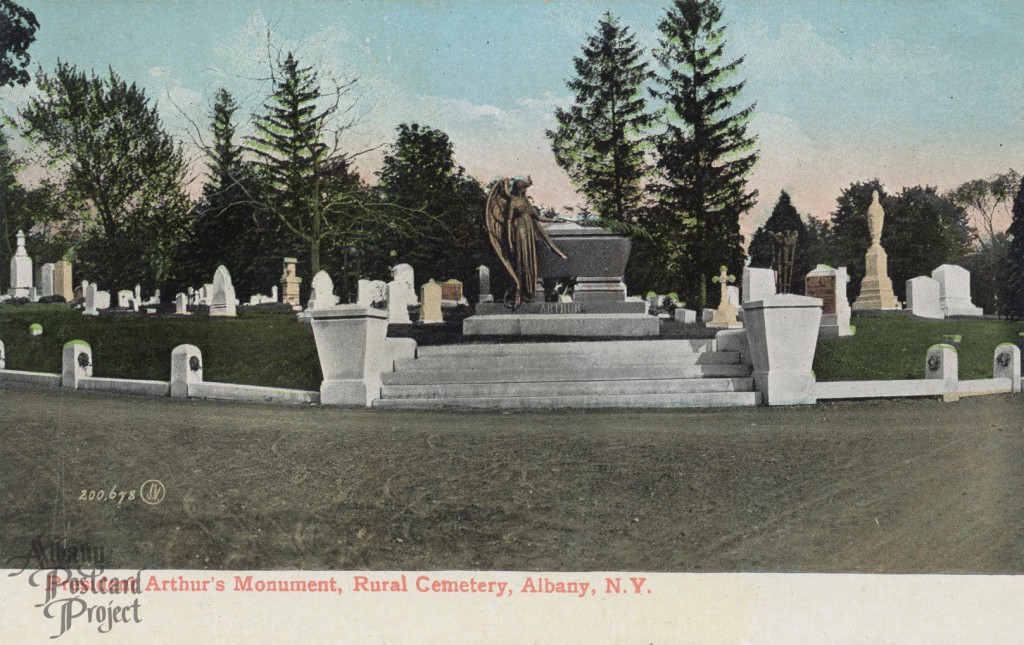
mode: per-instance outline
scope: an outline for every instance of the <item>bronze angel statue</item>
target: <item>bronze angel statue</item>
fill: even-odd
[[[512,307],[517,307],[525,301],[533,301],[539,273],[538,257],[536,243],[539,236],[554,253],[564,259],[568,258],[553,242],[540,224],[559,220],[543,217],[538,209],[527,198],[526,189],[533,184],[530,178],[514,177],[497,180],[489,193],[485,209],[485,218],[490,242],[502,264],[512,279],[514,290],[511,301]]]

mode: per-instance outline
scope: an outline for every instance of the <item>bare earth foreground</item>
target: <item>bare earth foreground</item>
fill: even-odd
[[[402,412],[261,406],[0,388],[2,562],[28,553],[33,536],[50,537],[54,528],[66,525],[72,542],[105,548],[107,568],[272,569],[441,569],[1024,573],[1024,397],[1005,395],[944,403],[932,400],[880,401],[770,409],[562,411],[526,413]],[[154,505],[119,496],[155,478],[165,486],[165,499]],[[118,501],[89,501],[89,493],[116,487]]]

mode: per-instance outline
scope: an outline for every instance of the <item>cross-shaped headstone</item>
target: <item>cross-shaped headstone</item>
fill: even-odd
[[[736,278],[734,275],[729,275],[727,267],[723,265],[720,268],[720,274],[712,278],[712,281],[721,285],[721,303],[724,303],[728,301],[728,284],[735,282]]]

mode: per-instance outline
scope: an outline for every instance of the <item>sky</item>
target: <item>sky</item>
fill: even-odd
[[[554,108],[572,103],[566,83],[573,75],[573,61],[606,10],[618,16],[648,52],[656,47],[667,0],[509,0],[352,2],[320,0],[227,1],[223,0],[18,0],[36,13],[41,25],[31,49],[32,65],[51,71],[59,59],[83,69],[114,70],[157,100],[166,128],[186,142],[205,137],[212,96],[222,86],[233,93],[241,106],[238,115],[247,121],[267,97],[268,51],[294,51],[301,62],[315,66],[323,81],[356,79],[347,98],[360,122],[345,134],[344,149],[351,152],[378,148],[357,158],[357,166],[369,180],[380,165],[382,146],[394,141],[398,123],[417,122],[445,131],[453,141],[457,162],[483,183],[498,175],[532,175],[535,202],[558,210],[581,202],[566,174],[556,165],[544,131],[554,127]],[[737,106],[756,105],[749,129],[757,138],[760,160],[749,178],[760,199],[742,224],[747,234],[767,218],[782,189],[788,191],[801,214],[827,219],[842,188],[877,176],[890,191],[925,183],[946,191],[965,181],[1016,168],[1024,172],[1024,68],[1020,64],[1024,3],[1015,1],[871,0],[723,0],[727,58],[744,57],[737,76],[746,82]],[[33,93],[33,87],[0,89],[0,108],[9,115]]]

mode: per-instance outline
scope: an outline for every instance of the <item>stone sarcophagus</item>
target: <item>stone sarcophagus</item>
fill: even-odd
[[[576,284],[573,294],[573,301],[578,302],[611,301],[625,301],[626,289],[623,278],[631,249],[631,242],[626,238],[599,227],[586,227],[573,223],[559,222],[545,226],[545,230],[556,246],[562,250],[569,259],[564,260],[556,255],[544,244],[538,244],[538,257],[541,278],[576,278]]]

